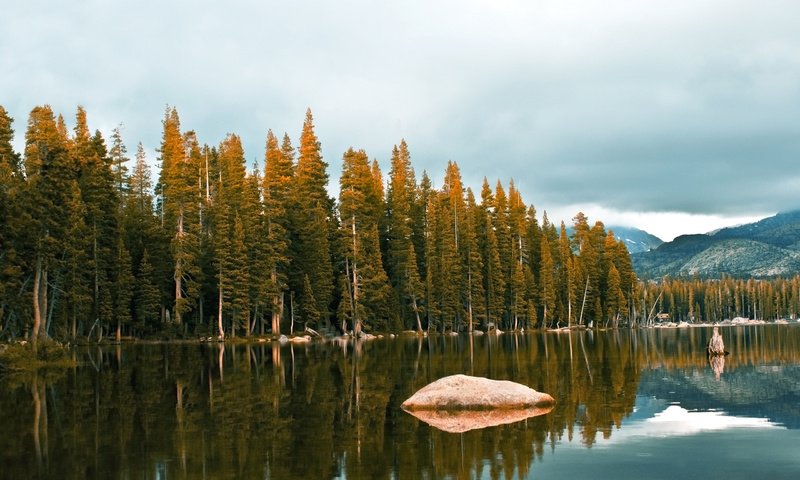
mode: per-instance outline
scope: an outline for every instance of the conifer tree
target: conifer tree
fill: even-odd
[[[121,124],[112,130],[111,141],[112,139],[111,147],[109,150],[109,154],[115,186],[118,196],[122,199],[127,194],[129,187],[127,180],[128,176],[128,168],[126,164],[130,159],[126,156],[127,152],[127,148],[123,142],[121,134],[122,125]]]
[[[477,204],[472,190],[468,188],[466,198],[466,216],[464,224],[464,238],[462,243],[464,247],[464,273],[466,277],[466,300],[465,305],[468,325],[467,330],[471,333],[476,323],[480,325],[486,323],[485,295],[483,281],[483,259],[479,242],[479,227],[486,217]]]
[[[153,205],[153,188],[150,169],[143,146],[140,141],[137,147],[133,169],[128,180],[129,192],[125,199],[124,222],[126,245],[130,253],[136,284],[134,291],[134,307],[135,329],[142,333],[153,331],[158,325],[161,315],[161,309],[174,290],[165,282],[173,276],[169,248],[170,240],[161,227],[159,218],[155,216]],[[152,264],[153,256],[158,267]]]
[[[258,169],[254,163],[251,173],[246,177],[244,210],[249,219],[246,225],[250,225],[245,232],[245,242],[247,253],[247,263],[249,294],[249,306],[251,321],[247,324],[246,332],[249,336],[259,324],[262,334],[264,330],[264,307],[267,303],[267,298],[270,287],[271,272],[270,268],[271,264],[270,258],[272,249],[269,244],[268,227],[263,208],[262,195],[262,186],[263,180]]]
[[[608,274],[608,291],[606,299],[606,321],[611,323],[612,327],[616,328],[619,324],[620,317],[627,309],[627,304],[621,288],[620,276],[618,271],[613,263],[611,263]]]
[[[541,305],[543,310],[542,323],[543,327],[549,327],[552,323],[555,312],[555,305],[556,297],[554,271],[554,265],[551,253],[551,249],[547,235],[542,235],[541,242],[541,269],[539,285],[541,290]]]
[[[378,231],[381,214],[381,195],[366,153],[362,150],[356,151],[351,148],[343,155],[343,167],[340,179],[340,210],[342,228],[340,236],[351,276],[350,286],[349,290],[352,296],[352,301],[346,301],[353,306],[350,315],[354,318],[353,332],[359,333],[362,326],[373,329],[386,330],[390,314],[389,307],[391,290],[381,259]],[[358,314],[363,310],[363,315]]]
[[[461,271],[456,243],[456,233],[453,227],[453,221],[454,215],[451,207],[450,198],[447,191],[441,191],[430,198],[428,211],[429,217],[429,241],[427,249],[427,283],[429,287],[428,300],[429,320],[434,328],[440,329],[444,332],[458,328],[456,321],[459,317],[461,307],[458,284],[461,279]]]
[[[405,326],[409,327],[412,321],[418,323],[419,305],[413,306],[421,297],[412,283],[414,275],[419,281],[419,273],[415,253],[414,258],[415,262],[411,266],[409,257],[410,245],[413,251],[413,228],[415,204],[415,192],[416,188],[413,170],[411,169],[410,156],[406,142],[402,140],[399,146],[394,147],[392,153],[389,185],[386,197],[387,209],[386,233],[387,239],[387,268],[390,279],[400,310],[400,316]],[[413,293],[415,298],[410,298]]]
[[[21,281],[22,273],[19,256],[19,231],[22,226],[19,222],[21,218],[19,200],[23,181],[19,156],[13,149],[12,143],[14,135],[14,131],[12,127],[13,119],[9,116],[4,107],[0,104],[0,322],[6,326],[6,316],[11,314],[12,309],[20,306],[15,304]]]
[[[284,295],[288,285],[288,271],[290,262],[288,237],[290,229],[289,213],[291,206],[290,202],[293,174],[294,150],[288,136],[284,135],[283,144],[279,147],[277,139],[270,130],[267,135],[265,159],[265,171],[263,181],[264,213],[266,225],[267,244],[269,248],[267,263],[269,278],[267,290],[270,300],[272,333],[276,335],[280,335],[280,323],[284,313]]]
[[[445,182],[443,188],[443,192],[448,198],[450,217],[450,228],[453,239],[453,253],[456,258],[456,264],[454,292],[457,303],[453,320],[455,329],[459,330],[471,307],[471,284],[468,277],[471,273],[472,262],[469,257],[469,243],[466,230],[468,226],[465,199],[465,194],[459,167],[456,162],[449,161],[445,173]],[[473,320],[469,318],[467,324]]]
[[[25,236],[30,243],[33,278],[31,283],[33,320],[30,336],[33,343],[46,334],[44,321],[48,315],[48,299],[49,273],[58,267],[59,239],[63,239],[67,227],[65,219],[69,218],[66,212],[67,196],[71,190],[68,186],[69,179],[75,177],[68,158],[67,138],[59,127],[49,106],[34,107],[30,114],[25,138],[26,142],[24,163],[26,183],[23,190],[24,214],[22,222],[26,227]]]
[[[300,138],[299,157],[295,171],[292,195],[292,242],[291,246],[292,258],[290,281],[292,290],[301,293],[301,305],[304,276],[308,275],[311,287],[321,319],[328,319],[333,292],[333,270],[331,262],[330,233],[331,229],[332,203],[326,191],[328,180],[327,163],[323,161],[320,151],[321,147],[314,130],[313,117],[308,109]]]
[[[481,196],[481,202],[482,218],[478,224],[479,232],[482,241],[480,246],[484,268],[483,275],[484,279],[485,305],[489,321],[497,324],[501,322],[504,309],[504,295],[506,283],[506,279],[503,274],[493,217],[494,205],[494,197],[487,180],[484,178]]]
[[[421,278],[425,277],[427,270],[427,245],[429,233],[428,216],[428,211],[429,201],[432,194],[432,184],[430,179],[425,171],[423,171],[419,184],[416,188],[411,210],[412,238],[417,260],[418,272]]]
[[[575,281],[575,277],[573,256],[565,224],[562,220],[560,227],[560,232],[558,246],[560,253],[561,265],[560,274],[558,280],[558,289],[561,293],[561,301],[564,307],[567,326],[571,327],[575,310],[575,300],[577,296],[577,291]]]
[[[233,231],[230,248],[230,265],[229,276],[230,280],[227,284],[228,289],[225,295],[230,299],[231,319],[231,332],[235,336],[237,331],[248,328],[246,324],[249,320],[250,310],[248,285],[249,281],[249,274],[247,266],[247,251],[245,243],[245,236],[242,218],[237,214],[234,219]]]
[[[88,257],[88,265],[92,272],[92,291],[93,307],[92,314],[98,338],[102,338],[105,329],[110,327],[113,315],[113,304],[111,286],[116,238],[118,230],[117,222],[119,201],[115,191],[110,162],[104,141],[98,132],[94,136],[90,136],[85,109],[79,106],[76,115],[72,153],[74,167],[77,171],[82,198],[86,208],[86,218],[85,222],[89,232],[91,245]]]
[[[303,321],[306,326],[311,325],[317,325],[321,319],[321,315],[317,308],[317,304],[309,277],[305,274],[299,312]]]
[[[81,197],[80,189],[77,181],[73,179],[70,183],[70,192],[66,207],[67,207],[68,224],[63,247],[64,285],[64,302],[66,306],[65,313],[68,318],[69,326],[69,336],[74,339],[78,336],[78,325],[90,317],[92,301],[91,290],[91,273],[86,268],[88,261],[88,256],[91,251],[91,236],[85,222],[86,216],[86,209]]]
[[[177,325],[182,323],[184,314],[190,311],[197,294],[196,285],[199,273],[199,230],[198,212],[196,195],[197,175],[196,168],[186,150],[198,150],[192,134],[185,139],[181,133],[179,117],[176,108],[167,108],[163,122],[163,133],[160,151],[162,164],[158,190],[160,194],[162,225],[167,236],[171,239],[170,244],[172,256],[174,291],[174,320]]]
[[[113,312],[116,323],[116,341],[120,341],[123,326],[129,327],[132,321],[131,308],[131,304],[134,294],[134,278],[132,272],[132,264],[130,255],[121,235],[117,245],[116,260],[114,267],[115,273],[112,286],[113,298]]]
[[[154,276],[154,269],[150,261],[148,251],[145,249],[142,254],[134,288],[135,322],[136,328],[141,332],[155,328],[160,317],[160,306],[161,294],[157,288]]]
[[[509,328],[508,316],[511,304],[512,278],[514,267],[513,254],[512,250],[513,240],[509,226],[508,211],[508,199],[501,183],[498,181],[495,188],[494,199],[493,221],[495,233],[497,240],[497,247],[500,263],[500,276],[503,277],[505,289],[501,292],[503,305],[503,312],[500,321],[505,323]]]

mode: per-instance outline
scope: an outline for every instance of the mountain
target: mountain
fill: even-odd
[[[739,277],[762,277],[789,276],[800,273],[800,211],[793,211],[766,218],[754,223],[725,228],[706,234],[683,235],[648,252],[632,253],[634,268],[639,276],[645,278],[654,278],[666,275],[681,276],[717,277],[723,274]]]
[[[660,238],[645,231],[636,228],[617,226],[607,226],[605,229],[613,231],[616,238],[623,241],[631,254],[635,253],[644,252],[654,249],[664,243]]]

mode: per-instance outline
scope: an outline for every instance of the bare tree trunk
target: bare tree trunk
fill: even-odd
[[[471,264],[468,264],[468,313],[468,332],[471,334],[473,331],[473,319],[472,296],[472,285]]]
[[[273,306],[271,315],[272,331],[273,335],[280,335],[280,320],[282,316],[283,308],[283,291],[275,294],[272,301]],[[273,284],[277,286],[277,273],[274,268],[271,273],[271,279]]]
[[[581,326],[583,323],[583,319],[582,321],[583,316],[586,299],[586,298],[588,291],[589,281],[589,277],[587,274],[587,278],[584,293],[580,312],[579,323]]]
[[[223,286],[222,269],[220,266],[220,274],[218,294],[218,308],[217,323],[219,338],[224,340],[223,315]]]
[[[293,330],[295,321],[294,320],[294,308],[292,308],[290,314],[290,336],[293,336]],[[294,302],[293,300],[293,296],[289,296],[292,303],[292,307],[293,307]]]
[[[419,313],[419,311],[416,300],[416,296],[412,294],[412,307],[413,307],[416,319],[417,327],[417,331],[421,334],[423,330],[421,325],[421,321]]]
[[[357,253],[356,231],[355,220],[355,216],[352,216],[352,223],[353,247],[353,311],[354,333],[356,337],[360,335],[361,331],[361,322],[358,316],[358,281],[356,257]]]
[[[182,308],[178,307],[182,298],[182,288],[183,266],[179,257],[176,261],[174,277],[175,281],[175,304],[174,313],[175,323],[181,325]],[[183,212],[181,211],[178,217],[178,227],[177,236],[179,241],[184,236],[183,227]]]
[[[34,315],[33,322],[33,326],[31,334],[31,340],[35,348],[38,338],[39,332],[42,322],[42,318],[40,300],[40,287],[42,272],[42,263],[41,256],[37,256],[33,284],[33,309]]]

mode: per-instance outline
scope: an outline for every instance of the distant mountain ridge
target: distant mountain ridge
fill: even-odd
[[[606,229],[613,231],[615,237],[619,240],[623,241],[631,254],[635,253],[644,252],[654,249],[664,243],[660,238],[641,229],[631,227],[615,226],[607,226]]]
[[[657,278],[665,275],[678,276],[718,277],[723,274],[744,278],[760,277],[790,276],[800,273],[800,210],[775,215],[753,223],[725,228],[706,234],[682,235],[650,251],[632,253],[633,266],[639,276],[645,278]]]

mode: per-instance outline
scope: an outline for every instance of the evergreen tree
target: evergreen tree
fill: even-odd
[[[443,190],[429,200],[429,241],[427,249],[427,266],[428,302],[429,320],[434,328],[441,329],[442,332],[453,331],[458,327],[456,321],[459,316],[461,307],[458,283],[461,279],[461,272],[453,222],[454,215],[451,207],[449,194]]]
[[[63,253],[64,265],[64,302],[66,306],[65,314],[69,323],[69,336],[74,339],[78,336],[80,324],[86,319],[90,318],[92,301],[91,290],[92,276],[86,268],[89,252],[91,252],[91,236],[85,222],[86,212],[77,180],[71,180],[70,185],[70,194],[67,205],[68,224]]]
[[[129,192],[128,177],[128,168],[126,164],[130,159],[126,156],[127,152],[127,148],[123,142],[121,134],[122,125],[121,124],[112,130],[111,138],[112,142],[109,152],[115,188],[119,197],[122,198]]]
[[[353,310],[349,313],[354,319],[353,332],[359,333],[362,327],[384,330],[388,327],[391,288],[381,259],[378,231],[381,214],[381,195],[366,153],[362,150],[356,151],[351,148],[344,154],[342,175],[340,179],[340,211],[342,228],[340,236],[351,275],[350,288],[352,299],[351,303]],[[363,316],[359,315],[363,308]]]
[[[482,241],[480,245],[484,269],[483,274],[484,279],[485,303],[489,321],[497,324],[501,322],[504,309],[504,295],[506,283],[506,279],[503,274],[493,217],[494,203],[494,197],[486,179],[484,179],[481,195],[482,200],[481,207],[483,214],[478,224],[480,237]]]
[[[317,308],[317,303],[315,299],[311,283],[307,274],[304,278],[303,288],[299,312],[302,319],[305,325],[317,325],[321,319],[321,315]]]
[[[292,196],[292,234],[291,255],[292,259],[290,281],[292,291],[301,292],[301,305],[304,276],[308,275],[311,287],[321,319],[328,319],[333,292],[333,269],[331,261],[330,234],[331,230],[332,204],[326,190],[328,181],[327,164],[322,160],[320,144],[314,131],[313,116],[308,109],[300,138],[299,157],[295,171]]]
[[[498,180],[495,188],[494,197],[494,202],[493,221],[495,233],[497,240],[497,248],[500,264],[500,275],[503,279],[505,289],[500,293],[502,299],[503,311],[502,316],[499,320],[505,323],[507,329],[510,325],[508,314],[510,309],[512,288],[513,287],[512,278],[514,267],[513,250],[512,252],[513,238],[509,227],[508,210],[508,200],[502,185]]]
[[[198,253],[198,217],[196,193],[197,177],[195,167],[186,153],[187,148],[180,130],[180,122],[176,108],[167,108],[163,122],[163,133],[160,151],[162,164],[158,190],[160,194],[160,211],[165,234],[171,239],[170,248],[172,256],[174,291],[174,322],[181,325],[183,317],[192,307],[192,302],[196,300],[189,294],[194,293],[193,285],[199,272]]]
[[[59,261],[58,253],[62,250],[58,240],[65,238],[67,214],[66,210],[67,196],[71,190],[68,186],[69,179],[74,177],[74,171],[71,167],[66,137],[59,127],[49,106],[38,106],[31,111],[28,122],[24,163],[26,183],[22,193],[22,202],[26,207],[23,212],[22,224],[26,226],[24,236],[28,239],[33,277],[31,284],[33,320],[30,334],[33,344],[40,337],[46,335],[44,320],[48,317],[48,299],[49,274],[57,269]]]
[[[472,332],[475,324],[484,325],[487,321],[485,303],[485,294],[483,280],[483,259],[479,241],[479,230],[481,223],[486,218],[484,212],[477,204],[472,190],[467,188],[466,213],[463,244],[464,248],[464,273],[466,277],[466,292],[465,307],[467,312],[468,332]]]
[[[73,164],[77,172],[82,197],[86,210],[86,224],[90,237],[90,248],[87,265],[92,273],[92,313],[98,338],[102,338],[104,331],[110,327],[113,315],[113,302],[111,288],[115,256],[115,241],[118,231],[117,223],[119,203],[115,190],[111,169],[111,164],[104,141],[98,132],[92,137],[89,132],[86,113],[82,107],[78,107],[72,148]]]
[[[543,327],[549,327],[553,322],[553,318],[555,315],[555,310],[556,294],[555,287],[554,266],[548,237],[542,234],[541,243],[541,270],[539,283],[541,291],[541,303],[543,310],[542,323]]]
[[[627,303],[621,288],[620,275],[615,265],[611,263],[608,275],[608,290],[606,302],[607,311],[606,314],[606,320],[611,322],[612,326],[616,328],[619,324],[620,317],[627,309]]]
[[[144,249],[137,274],[134,290],[135,319],[135,327],[140,332],[144,332],[148,330],[153,330],[157,325],[160,318],[160,306],[161,294],[157,288],[154,276],[154,269],[150,261],[148,251]]]
[[[410,264],[409,251],[413,244],[414,200],[416,187],[407,144],[403,139],[399,146],[393,147],[389,183],[386,199],[387,268],[403,324],[408,328],[418,320],[419,306],[413,306],[421,297],[412,284],[414,275],[419,279],[418,264]],[[410,298],[413,293],[415,298]]]
[[[19,232],[22,227],[20,223],[21,217],[19,199],[23,182],[19,155],[13,150],[12,144],[14,133],[12,126],[13,120],[8,114],[4,107],[0,105],[0,324],[7,325],[6,317],[12,315],[12,311],[17,310],[22,306],[16,303],[17,293],[21,285],[22,271],[21,260],[19,256]]]
[[[230,280],[227,284],[226,296],[230,299],[231,319],[231,332],[235,336],[237,331],[244,329],[249,331],[248,322],[250,315],[250,307],[248,291],[249,275],[247,265],[248,261],[243,222],[239,214],[234,217],[233,233],[230,248]]]
[[[121,235],[117,243],[116,261],[114,265],[115,273],[112,284],[114,317],[116,321],[116,340],[120,342],[122,327],[130,327],[132,322],[131,305],[134,294],[134,284],[135,280],[132,271],[132,263],[130,255]]]
[[[284,295],[287,288],[289,264],[290,263],[288,238],[290,227],[289,211],[291,207],[290,199],[293,175],[294,150],[288,136],[284,135],[283,144],[280,148],[276,138],[270,130],[267,135],[265,161],[265,171],[263,180],[264,214],[266,223],[268,252],[267,267],[270,276],[267,290],[270,300],[272,332],[276,335],[280,334],[280,323],[284,313]]]

